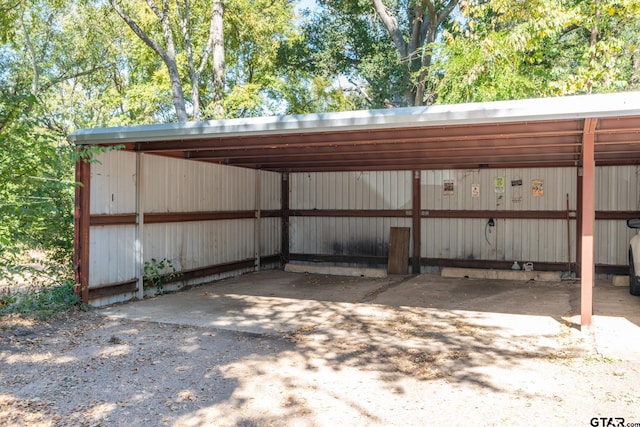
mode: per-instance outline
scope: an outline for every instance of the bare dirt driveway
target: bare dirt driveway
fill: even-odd
[[[550,425],[579,426],[640,424],[640,299],[631,298],[625,289],[603,284],[595,288],[594,327],[588,334],[575,328],[579,287],[571,283],[526,283],[453,280],[429,275],[375,279],[316,276],[275,271],[248,275],[148,300],[75,314],[47,323],[35,323],[15,318],[0,318],[0,426],[339,426],[478,425]]]

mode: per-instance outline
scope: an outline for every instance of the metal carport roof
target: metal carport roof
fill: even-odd
[[[69,139],[77,144],[123,144],[129,150],[216,163],[276,171],[318,171],[499,168],[580,166],[582,152],[582,142],[585,130],[593,129],[595,136],[595,160],[597,165],[619,165],[640,163],[640,92],[623,93],[435,106],[229,120],[78,130]]]
[[[591,325],[594,266],[594,219],[595,166],[640,164],[640,92],[619,93],[508,101],[289,116],[252,118],[216,121],[78,130],[68,138],[77,145],[124,145],[126,150],[215,163],[283,172],[505,168],[544,167],[577,167],[579,172],[578,190],[578,222],[581,265],[581,323],[585,326]]]

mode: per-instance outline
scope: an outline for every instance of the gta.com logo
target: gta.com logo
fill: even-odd
[[[640,427],[640,422],[636,423],[626,423],[624,418],[618,417],[595,417],[590,420],[590,425],[594,427]]]

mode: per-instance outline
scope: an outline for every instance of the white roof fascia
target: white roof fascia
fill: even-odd
[[[98,128],[77,130],[68,137],[74,144],[92,144],[126,142],[145,142],[163,140],[182,140],[202,138],[297,133],[305,133],[407,127],[441,126],[557,120],[640,115],[640,92],[622,92],[609,94],[586,95],[506,101],[382,109],[329,113],[235,119],[213,121],[147,125],[126,127]]]

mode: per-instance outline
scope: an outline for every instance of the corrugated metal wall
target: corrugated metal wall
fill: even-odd
[[[144,156],[144,213],[195,212],[253,210],[255,203],[255,171],[247,169],[234,168],[156,156]],[[144,260],[167,258],[178,271],[203,267],[238,260],[252,258],[254,253],[254,219],[240,220],[204,221],[155,224],[145,224],[144,245]]]
[[[596,184],[596,190],[595,210],[600,211],[640,211],[639,183],[640,166],[621,166],[617,167],[598,167],[595,174]],[[595,255],[596,263],[624,265],[628,262],[628,249],[630,238],[635,234],[635,230],[627,229],[625,221],[613,220],[600,220],[596,222],[595,237]]]
[[[218,165],[150,155],[145,155],[143,168],[144,174],[144,204],[146,213],[187,212],[253,210],[255,203],[255,170],[236,168]]]
[[[148,155],[142,158],[143,182],[143,208],[145,213],[183,213],[237,211],[255,211],[258,202],[261,210],[280,210],[280,174]],[[144,261],[168,259],[177,270],[194,269],[254,258],[257,242],[260,246],[260,256],[280,254],[281,218],[261,218],[259,225],[256,219],[246,219],[195,221],[145,224],[143,233]],[[136,225],[93,225],[90,234],[90,288],[135,279],[137,274],[136,247]],[[99,163],[92,165],[91,198],[91,215],[136,214],[136,155],[128,152],[111,152],[98,156]],[[114,302],[113,297],[99,301],[104,304]],[[262,193],[256,195],[257,185]]]
[[[90,198],[91,214],[130,214],[135,212],[136,206],[136,155],[128,152],[107,152],[98,157],[99,162],[91,165],[91,179]],[[90,238],[89,279],[90,287],[105,284],[122,282],[136,278],[137,270],[135,244],[135,225],[119,225],[117,226],[91,226]]]
[[[576,209],[576,168],[538,168],[511,170],[490,169],[420,172],[422,227],[421,257],[436,258],[566,262],[568,254],[567,223],[565,219],[495,219],[495,227],[487,227],[487,218],[429,218],[429,211],[520,211],[565,212],[568,193],[572,212]],[[306,215],[290,217],[290,253],[387,256],[389,231],[392,226],[411,227],[412,191],[412,171],[385,172],[301,173],[290,174],[290,210],[307,210]],[[258,202],[262,210],[279,210],[281,206],[281,174],[147,155],[143,155],[144,205],[145,213],[173,213],[223,211],[253,211]],[[254,219],[197,221],[144,225],[144,260],[168,258],[178,270],[191,269],[254,258],[258,242],[261,256],[279,254],[282,233],[280,218],[261,218],[260,224]],[[92,164],[91,191],[91,214],[96,215],[134,214],[136,209],[136,155],[128,152],[110,152],[99,156],[100,163]],[[136,225],[92,225],[90,240],[90,287],[133,280],[137,273],[135,240]],[[638,186],[640,166],[600,167],[596,169],[596,211],[634,211],[640,209]],[[621,220],[599,220],[596,224],[596,263],[625,265],[628,242],[633,233]],[[393,210],[406,212],[410,217],[345,217],[307,215],[315,210]],[[571,220],[571,260],[576,260],[575,235],[575,220]],[[542,182],[543,194],[533,195],[533,181]],[[504,189],[496,189],[497,178],[504,178]]]
[[[571,262],[576,261],[576,220],[571,219],[567,228],[567,219],[494,219],[495,227],[487,227],[488,218],[428,218],[428,211],[519,211],[566,212],[568,194],[572,219],[576,208],[577,169],[573,168],[533,168],[519,169],[442,170],[421,172],[421,209],[427,217],[422,219],[421,257],[463,259],[509,260],[566,263],[571,249]],[[291,209],[317,210],[346,209],[388,209],[411,210],[411,172],[347,172],[343,173],[291,173]],[[295,216],[290,219],[291,253],[386,256],[389,230],[393,226],[411,226],[410,218],[360,218]],[[640,209],[638,190],[639,166],[622,167],[597,167],[596,211],[631,211]],[[626,263],[628,242],[633,233],[622,220],[598,220],[596,224],[596,263],[622,265]],[[542,194],[534,195],[533,183],[542,183]],[[504,178],[504,189],[496,189],[496,178]],[[453,190],[445,193],[445,182],[453,185]],[[472,188],[480,192],[478,197],[472,196]]]
[[[566,198],[569,194],[570,210],[575,210],[576,196],[576,170],[572,168],[535,168],[531,169],[495,169],[427,171],[422,172],[421,210],[475,210],[498,211],[566,211]],[[568,262],[568,233],[566,220],[538,219],[494,219],[495,226],[487,227],[488,219],[453,219],[427,218],[422,220],[422,257],[439,258],[531,261],[546,262]],[[543,181],[543,195],[533,196],[532,183],[535,179]],[[575,221],[570,221],[571,239],[575,239]],[[454,186],[452,191],[445,192],[445,181]],[[504,185],[496,187],[496,179],[503,180]],[[575,246],[570,257],[575,261]]]
[[[412,172],[407,171],[394,171],[390,172],[345,172],[323,173],[298,173],[290,175],[290,187],[291,191],[290,204],[291,209],[411,209],[412,204],[411,181]]]
[[[261,210],[281,210],[281,175],[278,173],[264,171],[260,171],[260,175],[259,179],[261,188],[260,199]],[[281,250],[281,218],[277,217],[273,218],[261,218],[261,224],[260,255],[265,256],[279,254]]]
[[[374,210],[389,209],[412,209],[412,173],[408,171],[390,172],[297,173],[290,175],[290,209],[343,209],[347,210],[368,209]],[[411,227],[411,218],[362,218],[316,217],[291,217],[290,222],[290,249],[292,253],[380,256],[386,256],[388,252],[389,231],[392,226]]]

